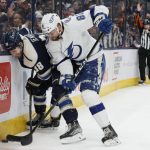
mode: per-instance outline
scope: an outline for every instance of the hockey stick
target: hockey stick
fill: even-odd
[[[82,66],[81,64],[80,66],[76,72],[74,76],[75,76],[75,79],[81,71],[88,60],[91,55],[93,51],[97,45],[100,39],[103,37],[104,33],[100,33],[99,37],[98,38],[93,46],[87,56],[82,62]]]
[[[60,99],[66,94],[64,93],[62,93],[62,94],[58,100],[56,100],[56,101],[49,109],[46,113],[41,119],[38,123],[30,132],[30,133],[24,136],[19,136],[11,135],[7,135],[6,139],[9,141],[17,142],[21,142],[21,145],[26,146],[24,145],[29,145],[32,141],[32,136],[35,131],[40,125],[42,122],[48,115],[53,109],[57,104]]]
[[[23,146],[28,145],[32,142],[32,135],[35,131],[40,125],[42,122],[48,115],[53,109],[57,104],[61,98],[65,95],[65,93],[61,93],[63,94],[59,96],[61,97],[57,99],[59,100],[56,100],[55,104],[52,105],[54,106],[51,106],[44,116],[43,116],[36,126],[30,131],[30,133],[24,136],[6,135],[8,136],[6,137],[8,141],[21,142],[21,143]],[[76,71],[75,76],[74,80],[76,78],[82,69],[89,58],[91,54],[101,38],[102,38],[103,34],[104,33],[101,33],[97,40],[91,49],[88,55],[87,56],[87,57],[79,68],[77,72]]]
[[[30,127],[30,133],[32,130],[32,94],[29,94],[29,113]],[[34,69],[32,69],[31,74],[31,78],[33,78],[34,73]]]
[[[36,0],[32,0],[31,5],[31,12],[32,16],[31,14],[32,19],[31,17],[32,21],[32,25],[31,27],[32,31],[32,35],[34,33],[34,29],[35,19],[35,10]],[[30,94],[29,97],[29,113],[30,127],[30,133],[32,130],[32,94]],[[33,78],[34,73],[34,69],[32,69],[31,74],[31,78]]]

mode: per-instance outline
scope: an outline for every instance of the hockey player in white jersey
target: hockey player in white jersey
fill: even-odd
[[[99,30],[105,34],[109,34],[111,30],[112,26],[112,22],[108,17],[109,11],[107,7],[102,5],[98,6],[95,6],[90,9],[83,12],[79,14],[74,15],[62,20],[60,18],[57,14],[53,13],[47,14],[43,16],[41,24],[42,32],[49,36],[49,41],[46,46],[48,51],[53,59],[52,61],[54,65],[56,65],[58,70],[60,71],[61,75],[59,83],[70,92],[74,90],[80,82],[80,89],[82,97],[86,105],[88,106],[91,113],[99,125],[102,129],[104,133],[104,137],[102,138],[102,142],[106,145],[116,145],[120,143],[119,139],[117,134],[110,123],[104,106],[100,99],[99,94],[100,89],[103,76],[105,69],[105,57],[103,53],[102,47],[101,45],[97,45],[88,61],[75,80],[73,80],[74,75],[74,71],[77,67],[87,56],[90,51],[96,40],[90,36],[87,30],[95,25]],[[68,139],[75,130],[74,125],[70,124],[67,132],[60,137],[61,141],[62,140]]]

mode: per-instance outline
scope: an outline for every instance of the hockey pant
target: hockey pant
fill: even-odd
[[[146,80],[145,72],[146,64],[148,67],[148,76],[150,80],[150,51],[145,49],[141,47],[141,49],[140,47],[138,52],[139,58],[139,67],[140,75],[140,79],[144,81]]]

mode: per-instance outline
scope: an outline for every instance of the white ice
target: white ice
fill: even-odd
[[[20,143],[0,143],[0,150],[107,150],[146,150],[150,150],[150,85],[144,85],[142,86],[136,86],[118,90],[106,96],[101,98],[105,105],[110,119],[113,126],[117,132],[122,143],[120,145],[112,147],[106,147],[101,143],[101,139],[103,135],[102,131],[96,123],[89,112],[87,107],[83,106],[79,108],[79,121],[83,129],[84,133],[86,137],[86,140],[78,143],[70,144],[66,145],[62,145],[59,140],[59,136],[65,132],[65,123],[63,119],[61,121],[61,125],[59,129],[54,131],[47,129],[41,130],[37,130],[33,137],[33,143],[27,146],[21,146]],[[27,134],[27,132],[23,134]]]

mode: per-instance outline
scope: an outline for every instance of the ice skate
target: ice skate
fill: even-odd
[[[52,130],[58,129],[58,128],[60,124],[60,119],[61,115],[58,116],[60,117],[54,118],[52,117],[48,120],[44,120],[46,121],[42,122],[40,127],[43,128],[49,128],[54,129]]]
[[[36,126],[43,116],[45,114],[41,113],[43,114],[36,114],[35,116],[32,120],[32,127]],[[26,126],[27,124],[27,129],[31,128],[30,127],[30,121],[27,121]]]
[[[68,128],[67,132],[60,136],[60,139],[62,144],[66,144],[78,142],[86,139],[84,135],[82,134],[82,130],[78,122],[79,121],[75,121],[73,122],[69,124],[68,123]]]
[[[101,140],[105,146],[112,146],[116,145],[121,144],[120,140],[118,139],[118,135],[117,134],[114,130],[111,125],[106,126],[108,127],[103,128],[104,134],[104,136]]]
[[[145,82],[142,80],[141,79],[138,83],[138,85],[145,85]]]

